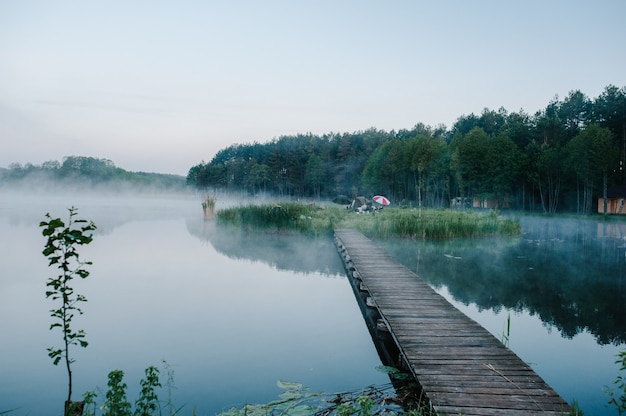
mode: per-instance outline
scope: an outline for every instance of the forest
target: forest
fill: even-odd
[[[26,190],[41,190],[54,191],[75,189],[82,190],[87,189],[94,190],[129,191],[168,190],[173,191],[186,189],[185,178],[181,176],[156,173],[140,172],[131,172],[118,167],[110,160],[84,156],[67,156],[61,162],[54,160],[46,161],[40,165],[12,163],[7,169],[0,169],[0,187],[20,188]]]
[[[301,134],[277,137],[266,143],[234,144],[217,152],[209,163],[202,162],[190,168],[186,180],[187,184],[207,192],[219,189],[290,198],[330,198],[382,194],[401,206],[450,207],[452,201],[479,201],[481,205],[527,211],[593,213],[597,208],[597,199],[613,186],[626,184],[624,165],[626,158],[626,88],[608,85],[597,98],[590,98],[579,90],[570,91],[565,98],[554,97],[545,107],[531,115],[523,111],[510,112],[503,108],[496,110],[485,108],[480,115],[461,115],[449,129],[443,125],[433,127],[418,123],[411,130],[385,131],[374,128],[351,133]]]

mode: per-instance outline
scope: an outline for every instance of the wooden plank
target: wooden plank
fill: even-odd
[[[387,253],[361,234],[353,230],[335,230],[335,240],[350,279],[356,279],[352,285],[367,294],[361,296],[367,299],[367,304],[380,315],[376,326],[389,331],[408,368],[422,387],[434,410],[440,415],[472,415],[481,416],[502,415],[506,416],[534,414],[558,415],[567,414],[571,408],[555,391],[522,360],[479,324],[458,310],[414,273],[391,258]]]

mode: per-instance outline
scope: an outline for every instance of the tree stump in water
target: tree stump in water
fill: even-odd
[[[84,407],[84,402],[82,401],[66,401],[65,404],[65,411],[64,415],[67,416],[82,416]]]
[[[202,203],[203,210],[205,219],[214,219],[215,217],[215,205],[216,201],[215,198],[207,196]]]

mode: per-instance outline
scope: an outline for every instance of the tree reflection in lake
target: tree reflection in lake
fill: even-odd
[[[300,273],[319,273],[327,275],[335,275],[344,273],[342,262],[336,252],[336,248],[331,237],[311,237],[292,233],[288,235],[272,232],[257,232],[244,230],[234,227],[222,225],[218,226],[215,221],[205,221],[201,219],[194,218],[186,220],[189,233],[205,241],[209,241],[215,250],[232,259],[260,261],[280,270],[294,271]]]
[[[501,237],[475,240],[425,241],[398,239],[377,242],[394,257],[425,279],[464,312],[481,323],[496,336],[500,336],[507,312],[515,314],[512,328],[513,350],[530,364],[568,401],[577,400],[587,415],[610,413],[603,387],[612,384],[616,374],[615,354],[625,341],[626,322],[625,275],[626,266],[625,251],[626,223],[614,221],[602,222],[586,219],[543,218],[521,217],[523,235],[519,237]],[[322,238],[308,240],[306,253],[299,250],[284,241],[296,241],[307,237],[292,236],[287,240],[280,236],[245,232],[208,223],[200,227],[188,222],[188,228],[191,233],[209,241],[219,251],[232,258],[260,260],[280,269],[325,272],[327,266],[336,274],[335,267],[341,267],[326,248],[330,241]],[[274,248],[266,251],[265,246]]]
[[[584,219],[539,218],[521,217],[523,235],[519,237],[503,237],[480,240],[457,240],[441,242],[414,241],[411,245],[404,240],[391,240],[380,243],[399,261],[415,271],[435,287],[445,286],[455,300],[464,304],[476,304],[479,309],[492,309],[496,311],[503,308],[519,311],[525,310],[532,315],[538,315],[545,324],[557,328],[564,337],[570,338],[583,331],[591,332],[599,344],[620,344],[626,342],[626,224],[621,222],[601,222]]]
[[[577,400],[586,415],[618,414],[608,407],[604,386],[611,386],[617,374],[616,353],[626,347],[626,223],[617,219],[602,220],[547,217],[520,217],[523,235],[516,237],[503,237],[473,240],[427,241],[396,239],[378,242],[392,256],[426,280],[459,309],[480,323],[497,337],[501,338],[508,315],[512,318],[511,333],[511,349],[529,364],[568,401]]]

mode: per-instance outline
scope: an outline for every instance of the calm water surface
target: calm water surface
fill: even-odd
[[[276,384],[278,380],[298,381],[316,391],[345,391],[388,382],[388,377],[376,370],[379,360],[331,240],[307,242],[299,237],[275,236],[263,240],[231,231],[218,233],[212,223],[203,221],[198,199],[95,199],[68,197],[20,200],[3,196],[0,205],[0,332],[0,411],[17,408],[16,415],[58,415],[67,392],[65,368],[53,366],[45,348],[59,343],[59,334],[49,331],[51,301],[45,299],[45,282],[50,273],[46,259],[40,254],[44,241],[37,224],[48,210],[55,216],[65,216],[67,206],[78,206],[80,217],[92,219],[99,227],[93,242],[81,251],[83,258],[94,262],[88,280],[76,282],[75,289],[89,299],[75,325],[86,330],[89,347],[74,350],[75,400],[86,390],[99,390],[103,399],[109,370],[123,369],[131,403],[135,400],[144,368],[154,364],[166,372],[163,359],[174,374],[173,402],[190,414],[194,408],[199,415],[211,415],[234,406],[276,400],[281,391]],[[166,400],[168,393],[164,388],[159,397]]]
[[[374,369],[380,362],[331,240],[282,235],[261,236],[223,228],[202,220],[198,198],[146,198],[29,197],[0,194],[0,334],[0,411],[17,408],[16,415],[57,415],[66,392],[64,368],[52,366],[45,347],[58,344],[59,334],[48,331],[51,302],[45,299],[45,282],[51,273],[41,253],[44,241],[37,225],[47,210],[55,216],[65,216],[67,206],[78,206],[80,217],[92,219],[99,227],[92,244],[80,252],[93,263],[90,278],[75,285],[89,300],[75,326],[86,329],[89,348],[75,351],[75,392],[97,389],[103,398],[109,370],[123,369],[131,402],[135,400],[144,369],[151,364],[174,372],[173,403],[209,416],[232,406],[275,400],[280,392],[276,380],[300,381],[315,391],[345,391],[388,382],[388,378]],[[523,237],[434,243],[393,239],[379,244],[421,276],[452,303],[501,339],[510,316],[509,346],[568,401],[577,400],[586,415],[613,415],[604,390],[617,376],[616,354],[626,347],[626,224],[582,220],[522,218]],[[161,399],[170,394],[163,388]]]

